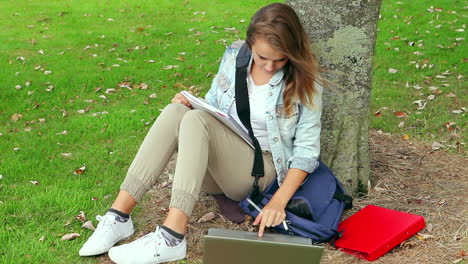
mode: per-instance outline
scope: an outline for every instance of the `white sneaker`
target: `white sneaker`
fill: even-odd
[[[102,254],[108,252],[116,243],[129,237],[134,233],[134,229],[131,217],[127,222],[123,223],[116,220],[116,215],[107,212],[104,216],[97,215],[96,218],[99,222],[98,226],[94,232],[84,244],[80,250],[79,253],[80,256],[90,256]]]
[[[150,233],[128,244],[118,246],[110,249],[108,254],[111,260],[118,264],[153,264],[180,260],[185,258],[187,250],[187,245],[185,237],[182,242],[176,246],[173,247],[167,246],[158,226],[155,232]]]

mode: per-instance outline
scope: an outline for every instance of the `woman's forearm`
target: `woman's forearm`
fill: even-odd
[[[280,204],[285,208],[287,204],[296,191],[303,182],[306,177],[307,177],[308,173],[304,171],[299,169],[292,168],[289,169],[283,182],[280,187],[275,193],[272,198],[272,201],[276,202]]]

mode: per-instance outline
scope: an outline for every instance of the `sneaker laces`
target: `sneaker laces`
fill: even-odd
[[[99,221],[99,223],[95,231],[92,235],[92,236],[99,235],[106,233],[109,231],[112,231],[112,222],[111,216],[106,215],[102,216],[101,215],[97,215],[96,218],[97,221]]]

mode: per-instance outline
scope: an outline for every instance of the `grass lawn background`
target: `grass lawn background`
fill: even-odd
[[[82,210],[88,218],[94,220],[94,215],[104,213],[112,201],[129,165],[152,122],[177,91],[190,88],[204,95],[211,83],[226,45],[239,38],[243,38],[250,18],[258,8],[272,1],[82,1],[7,1],[0,2],[0,76],[2,80],[0,89],[0,263],[96,263],[96,258],[79,258],[76,252],[91,232],[80,228],[82,223],[73,218]],[[431,144],[436,141],[449,151],[465,153],[462,143],[467,141],[463,132],[466,122],[467,92],[463,85],[466,72],[465,15],[462,1],[439,0],[434,7],[432,1],[384,1],[374,62],[375,66],[371,117],[373,128]],[[77,231],[82,236],[70,241],[59,240],[63,235]],[[417,109],[416,100],[426,100],[425,109]],[[85,164],[87,170],[76,176],[74,171]],[[404,112],[408,117],[397,117],[394,112]],[[399,72],[389,73],[390,67]]]

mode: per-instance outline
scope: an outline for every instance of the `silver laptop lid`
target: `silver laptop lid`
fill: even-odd
[[[237,230],[217,229],[211,228],[206,236],[204,236],[204,247],[203,264],[283,264],[296,263],[319,264],[324,248],[316,245],[312,245],[311,239],[302,237],[279,234],[265,233],[263,237],[259,238],[257,232],[250,232]]]

